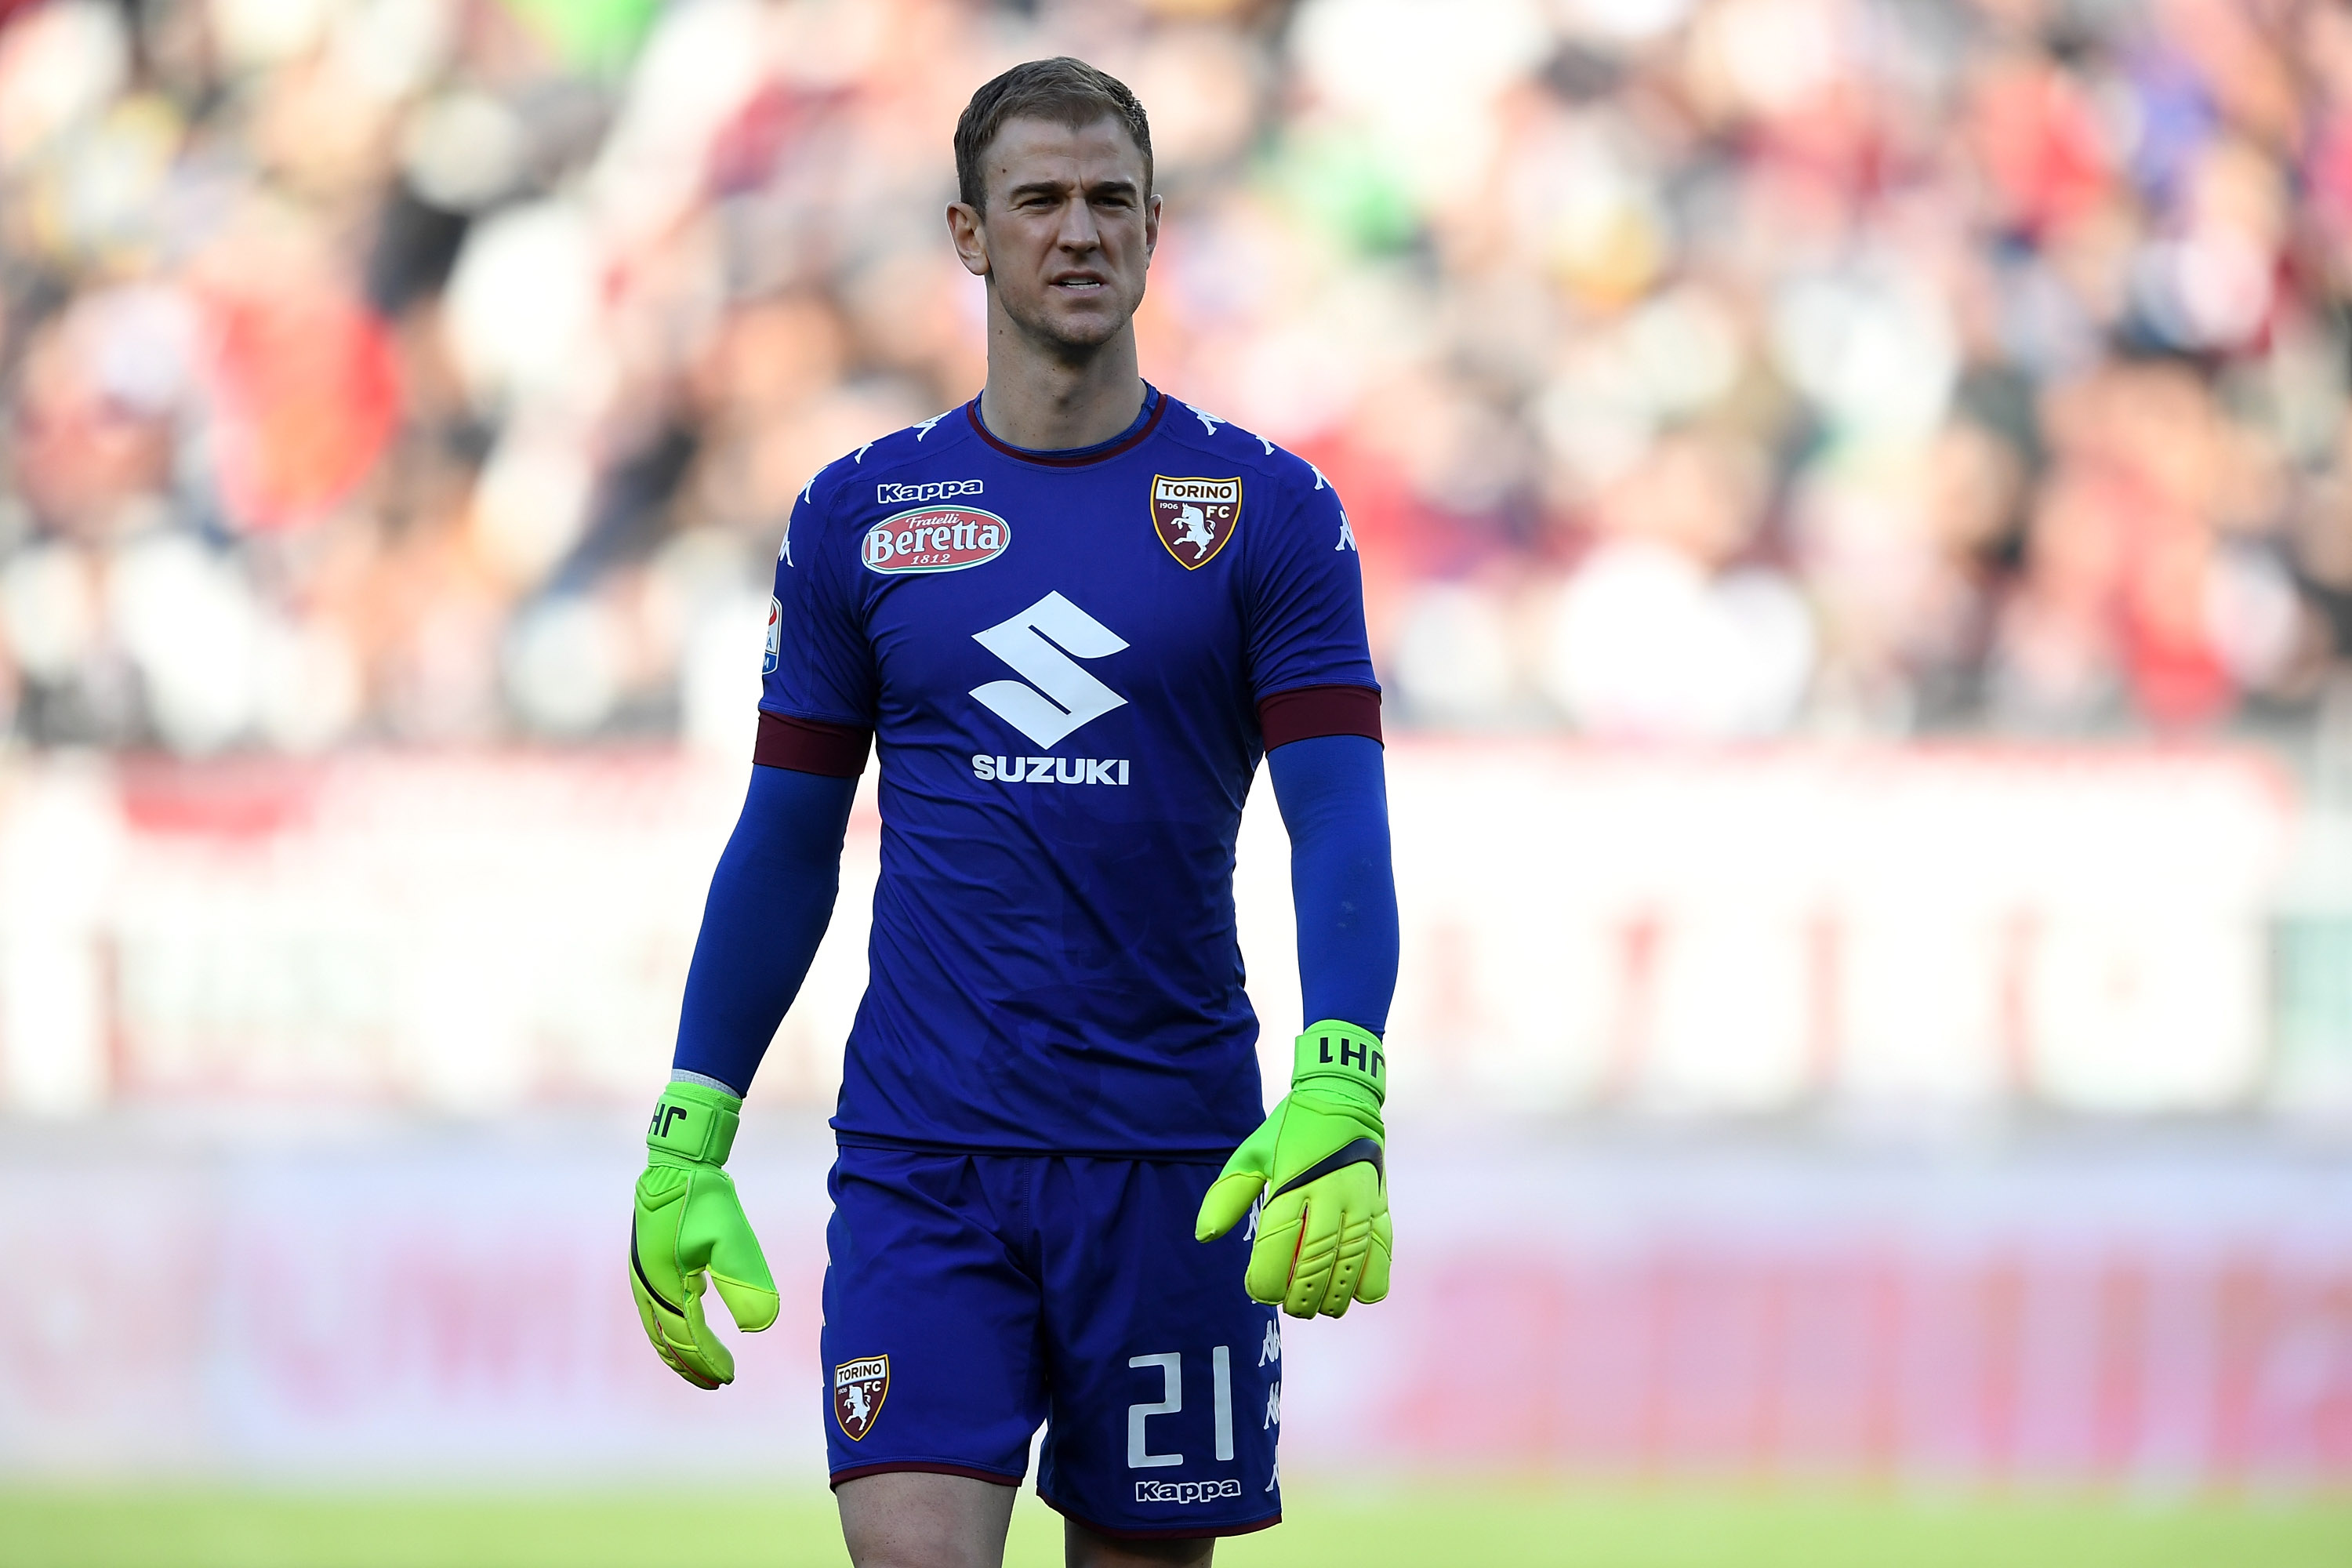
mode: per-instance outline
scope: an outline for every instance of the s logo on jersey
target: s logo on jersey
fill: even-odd
[[[989,512],[960,507],[929,507],[901,512],[875,524],[865,536],[861,554],[866,568],[883,575],[962,570],[995,559],[1010,543],[1010,526],[1003,518]]]
[[[1189,570],[1195,570],[1218,554],[1237,526],[1241,512],[1242,483],[1238,477],[1222,479],[1155,476],[1152,482],[1151,510],[1156,531],[1171,556]]]
[[[1026,681],[998,680],[972,689],[969,694],[1041,747],[1049,748],[1088,721],[1126,704],[1127,700],[1086,671],[1075,659],[1098,659],[1124,649],[1129,645],[1057,592],[1052,592],[1013,617],[973,635],[973,639],[1025,678]]]

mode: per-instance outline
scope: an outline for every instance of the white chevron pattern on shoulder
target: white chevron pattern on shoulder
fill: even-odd
[[[1308,466],[1316,477],[1315,489],[1319,490],[1328,487],[1328,482],[1318,467],[1309,462]]]
[[[866,452],[876,443],[870,440],[858,447],[853,455],[853,460],[856,465],[862,466],[862,458]]]
[[[1265,455],[1270,457],[1275,452],[1275,446],[1269,439],[1262,436],[1254,434],[1254,437],[1259,441]]]
[[[1195,405],[1187,403],[1184,405],[1202,425],[1206,433],[1212,437],[1215,434],[1219,426],[1228,422],[1208,413]]]
[[[801,499],[803,504],[813,504],[812,495],[814,479],[821,476],[822,470],[817,474],[813,474],[801,494]]]
[[[921,442],[940,421],[947,417],[954,410],[948,410],[919,422],[912,427],[916,430],[918,443]]]

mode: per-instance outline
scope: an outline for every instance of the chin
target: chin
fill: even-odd
[[[1066,348],[1081,349],[1097,347],[1116,338],[1132,318],[1134,307],[1130,304],[1122,309],[1065,313],[1048,310],[1038,311],[1019,323],[1036,335]]]
[[[1043,324],[1045,333],[1060,345],[1075,348],[1092,348],[1110,341],[1118,335],[1127,320],[1124,316],[1116,321],[1095,320],[1076,321],[1048,321]]]

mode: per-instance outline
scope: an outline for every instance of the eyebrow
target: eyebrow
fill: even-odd
[[[1005,195],[1009,203],[1031,193],[1060,196],[1071,187],[1067,182],[1056,180],[1034,180],[1013,186]],[[1085,194],[1090,198],[1117,194],[1134,195],[1139,188],[1136,182],[1123,177],[1115,177],[1097,181],[1086,187]]]

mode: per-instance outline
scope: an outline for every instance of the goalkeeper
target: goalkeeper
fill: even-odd
[[[1077,60],[1023,65],[980,88],[958,123],[950,241],[987,291],[988,379],[971,403],[846,454],[809,481],[779,552],[751,790],[714,878],[688,984],[671,1084],[655,1110],[631,1241],[631,1286],[656,1353],[701,1388],[731,1381],[733,1359],[707,1321],[706,1287],[747,1331],[775,1320],[776,1289],[724,1169],[742,1097],[828,922],[855,783],[878,742],[882,847],[865,994],[846,1044],[833,1173],[820,1371],[831,1474],[852,1559],[871,1568],[993,1564],[1041,1423],[1040,1495],[1064,1515],[1070,1563],[1207,1563],[1216,1539],[1279,1522],[1280,1314],[1338,1316],[1388,1291],[1391,1243],[1384,1158],[1385,1025],[1398,957],[1377,690],[1367,647],[1356,537],[1334,489],[1310,464],[1141,380],[1132,321],[1160,225],[1145,113],[1126,87]],[[1244,798],[1263,756],[1290,837],[1305,1014],[1287,1093],[1266,1116],[1233,911],[1234,850]]]

